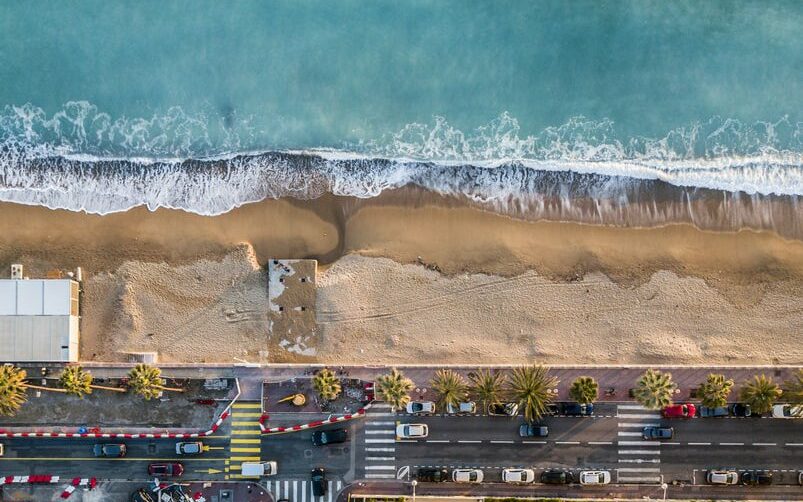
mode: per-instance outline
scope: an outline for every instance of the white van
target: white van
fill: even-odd
[[[273,461],[268,461],[264,462],[243,462],[241,466],[241,475],[249,477],[257,477],[275,475],[277,472],[277,462]]]

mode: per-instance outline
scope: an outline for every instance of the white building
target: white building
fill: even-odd
[[[79,283],[71,279],[0,279],[0,362],[73,362],[79,360]]]

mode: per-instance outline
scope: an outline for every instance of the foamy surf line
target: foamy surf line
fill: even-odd
[[[60,156],[40,157],[21,156],[3,161],[0,173],[0,200],[11,202],[99,214],[118,212],[144,205],[150,209],[171,208],[209,216],[222,214],[247,203],[279,198],[314,199],[326,194],[364,199],[376,197],[387,191],[413,186],[444,196],[460,199],[483,208],[518,217],[629,226],[651,226],[684,221],[706,229],[734,230],[746,228],[774,230],[788,237],[801,238],[803,169],[794,155],[720,160],[656,161],[573,161],[569,160],[485,161],[470,163],[375,158],[338,152],[268,152],[215,158],[163,161]]]

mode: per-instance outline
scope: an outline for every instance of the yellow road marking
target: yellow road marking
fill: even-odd
[[[256,453],[261,452],[261,448],[257,447],[232,447],[231,446],[230,451],[234,453]]]
[[[229,465],[230,463],[230,459],[226,459],[224,463],[225,465]]]
[[[241,470],[241,464],[237,464],[230,467],[229,468],[230,471],[235,470]]]
[[[233,427],[244,426],[254,426],[258,428],[259,428],[259,422],[257,421],[233,421],[232,424]]]
[[[237,409],[238,408],[250,408],[261,409],[261,403],[259,402],[238,402],[234,403],[233,408]]]
[[[232,445],[233,444],[260,444],[262,439],[258,438],[236,438],[231,440]]]
[[[262,457],[256,456],[234,456],[229,459],[235,461],[260,461]],[[231,465],[230,463],[230,467],[230,468],[234,468]]]
[[[213,450],[223,450],[226,448],[223,446],[204,446],[204,451]]]
[[[215,474],[223,472],[223,471],[217,469],[209,468],[209,469],[196,470],[194,471],[200,473]]]
[[[231,435],[262,435],[261,430],[233,430]]]
[[[262,416],[262,412],[249,412],[233,411],[232,413],[232,417],[235,418],[258,418]]]
[[[239,474],[234,474],[229,477],[236,479],[259,479],[259,477],[257,476],[246,476]]]

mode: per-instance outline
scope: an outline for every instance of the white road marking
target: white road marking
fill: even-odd
[[[365,450],[367,452],[395,452],[395,448],[382,448],[370,447],[366,447]]]
[[[654,447],[658,447],[655,443],[647,441],[633,441],[623,440],[617,442],[618,445],[623,446],[635,446]]]
[[[511,440],[510,440],[491,440],[490,443],[497,444],[511,444],[515,442]]]
[[[617,405],[617,410],[639,410],[648,411],[649,409],[641,405],[630,405],[625,404],[621,405]]]
[[[621,455],[660,455],[660,450],[620,450],[617,452]]]
[[[395,443],[395,439],[376,439],[366,438],[365,441],[366,444],[385,443]]]
[[[784,445],[789,446],[803,446],[803,443],[787,443]]]
[[[375,466],[371,465],[373,466],[365,466],[365,470],[393,470],[395,473],[396,467],[397,466],[393,465],[379,465]]]
[[[451,441],[449,440],[426,440],[427,443],[448,443]]]
[[[395,457],[365,457],[366,462],[367,461],[395,461]]]
[[[371,405],[371,409],[380,409],[384,408],[385,409],[389,409],[391,408],[391,404],[382,402],[376,402]]]
[[[647,463],[653,463],[657,464],[660,463],[660,459],[618,459],[619,464],[620,463],[634,463],[638,464]]]
[[[303,484],[302,482],[301,495],[301,502],[306,502],[307,492],[308,492],[307,488],[307,484],[305,481]]]
[[[656,483],[660,481],[660,476],[644,477],[629,477],[618,476],[618,482],[633,483]]]
[[[776,443],[752,443],[753,446],[776,446]]]
[[[388,413],[384,412],[378,413],[373,413],[369,412],[368,416],[372,418],[375,417],[392,417],[397,416],[393,413]]]
[[[581,443],[578,441],[557,441],[554,443],[559,444],[574,445],[578,445]]]
[[[523,444],[545,444],[548,442],[544,441],[522,441]]]
[[[366,430],[364,431],[366,435],[373,434],[384,434],[382,435],[389,434],[395,434],[395,431],[391,429],[392,430]]]
[[[719,443],[719,445],[724,446],[743,446],[744,444],[745,443],[737,442],[729,442],[725,443]]]
[[[333,481],[329,480],[331,481],[328,481],[328,490],[327,488],[328,496],[328,502],[332,502],[332,498],[333,492],[332,487]]]
[[[655,413],[649,414],[643,413],[641,414],[624,414],[626,415],[619,414],[618,417],[620,419],[630,420],[639,419],[650,419],[661,418],[660,413]]]
[[[298,482],[297,480],[293,480],[293,501],[298,500]]]
[[[657,427],[661,425],[658,423],[636,422],[619,422],[618,427],[626,428],[629,427],[637,427],[641,428],[646,427]]]
[[[369,422],[365,422],[367,427],[368,426],[386,426],[390,425],[392,426],[396,424],[396,422],[394,421],[367,421]]]
[[[679,445],[682,443],[678,442],[662,442],[659,444],[666,445]]]
[[[638,437],[642,436],[642,433],[640,432],[618,431],[618,436],[633,436]]]
[[[461,443],[480,443],[483,441],[477,440],[459,440],[456,442]]]
[[[610,441],[589,441],[588,444],[591,445],[611,445],[614,443]]]
[[[688,445],[693,446],[708,446],[712,444],[709,442],[689,442]]]
[[[286,497],[289,497],[289,481],[285,480],[287,481],[284,481],[284,492]]]
[[[395,479],[395,473],[366,473],[364,478],[374,479],[376,478],[381,479]]]
[[[621,468],[615,469],[619,472],[660,472],[660,468],[649,467],[645,467],[643,468]]]

